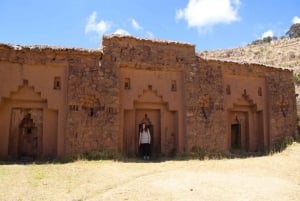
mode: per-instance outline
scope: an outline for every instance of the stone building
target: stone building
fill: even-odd
[[[90,50],[74,48],[60,48],[44,46],[17,46],[0,44],[0,158],[4,159],[26,156],[40,158],[50,158],[101,150],[116,150],[129,156],[138,154],[138,136],[139,126],[143,121],[148,125],[152,135],[152,143],[151,150],[153,155],[170,155],[176,153],[188,153],[194,148],[212,151],[265,151],[286,137],[295,135],[297,123],[295,94],[291,71],[256,64],[238,63],[200,58],[196,55],[194,45],[167,41],[140,39],[129,36],[112,35],[103,37],[102,50]]]

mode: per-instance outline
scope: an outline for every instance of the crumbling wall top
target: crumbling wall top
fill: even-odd
[[[73,47],[64,47],[58,46],[40,45],[18,45],[12,44],[0,43],[0,49],[3,50],[10,50],[23,51],[21,50],[28,51],[48,51],[63,52],[67,53],[67,52],[90,53],[97,53],[97,54],[102,51],[99,49],[89,49]]]
[[[276,66],[272,66],[259,63],[255,63],[236,61],[227,60],[217,59],[208,59],[198,56],[198,61],[199,61],[203,63],[209,63],[220,66],[224,67],[224,68],[228,66],[235,66],[237,65],[243,68],[252,68],[253,70],[257,69],[255,70],[259,69],[265,72],[285,72],[290,73],[294,71],[292,70],[287,68]]]
[[[184,46],[192,48],[195,48],[195,45],[189,43],[183,42],[173,41],[169,40],[151,39],[141,38],[132,36],[124,35],[114,34],[110,34],[112,35],[107,35],[103,36],[103,41],[107,40],[111,40],[122,41],[126,40],[129,42],[136,42],[151,43],[171,45],[180,46]]]
[[[74,48],[58,47],[45,45],[23,46],[19,45],[7,44],[0,43],[0,61],[7,61],[15,63],[21,63],[34,64],[41,63],[45,64],[46,63],[50,63],[63,64],[72,58],[79,57],[96,57],[101,59],[103,54],[100,49],[94,49]]]

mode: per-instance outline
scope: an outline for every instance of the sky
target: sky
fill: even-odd
[[[240,47],[267,36],[282,37],[293,23],[300,23],[300,0],[42,0],[0,0],[0,43],[7,43],[19,45],[44,45],[87,48],[95,49],[100,47],[103,35],[116,34],[123,34],[143,38],[176,41],[194,44],[198,51],[233,48]]]

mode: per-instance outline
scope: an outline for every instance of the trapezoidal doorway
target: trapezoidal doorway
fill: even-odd
[[[252,99],[249,98],[249,96],[244,94],[233,106],[228,113],[228,148],[233,152],[259,152],[264,151],[264,119],[262,110],[258,110],[257,106]]]
[[[231,148],[232,150],[236,149],[240,149],[241,147],[241,125],[239,123],[235,123],[231,125]]]
[[[33,109],[17,108],[13,108],[11,112],[11,122],[9,146],[9,155],[15,157],[28,157],[35,158],[40,156],[42,151],[43,116],[43,112],[42,109]]]
[[[150,132],[151,138],[151,156],[158,156],[161,152],[161,135],[160,131],[161,125],[160,126],[161,120],[161,115],[159,109],[138,109],[136,110],[125,110],[124,117],[125,124],[124,129],[124,151],[127,156],[137,156],[140,154],[139,139],[139,133],[142,123],[145,123]]]
[[[249,117],[248,112],[237,112],[237,111],[233,113],[232,114],[231,120],[232,119],[230,126],[231,124],[230,131],[230,148],[232,152],[248,151],[249,149]]]
[[[168,156],[174,154],[177,150],[179,146],[178,139],[178,111],[174,110],[170,110],[170,106],[168,102],[164,101],[162,96],[158,95],[157,91],[150,87],[144,90],[130,105],[129,109],[124,109],[123,116],[122,126],[123,134],[122,132],[123,152],[128,156],[138,156],[140,152],[139,151],[139,128],[142,123],[146,123],[150,129],[151,139],[151,156],[154,157],[163,155]]]
[[[151,155],[155,157],[163,155],[169,156],[175,153],[177,149],[178,145],[178,115],[176,111],[168,111],[165,105],[161,104],[158,108],[145,109],[137,107],[135,110],[124,110],[123,145],[123,149],[124,153],[128,156],[139,156],[139,128],[142,123],[146,123],[150,131],[151,137]]]
[[[161,144],[160,121],[160,110],[136,110],[136,125],[138,126],[137,131],[138,135],[137,136],[137,143],[139,140],[139,131],[141,130],[141,126],[144,122],[145,123],[147,128],[149,129],[151,137],[151,141],[150,145],[151,148],[150,155],[155,156],[157,156],[161,154]],[[140,155],[140,150],[138,150],[138,151]]]

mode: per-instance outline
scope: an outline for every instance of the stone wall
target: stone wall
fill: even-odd
[[[161,130],[161,134],[167,130],[176,130],[174,140],[178,152],[189,152],[194,149],[201,149],[215,151],[228,151],[228,139],[230,135],[228,120],[228,112],[239,96],[256,105],[259,110],[263,110],[264,117],[263,121],[265,138],[263,141],[268,148],[287,136],[293,136],[296,131],[296,105],[295,94],[291,71],[254,64],[246,64],[213,60],[206,60],[196,56],[194,45],[167,41],[140,39],[129,36],[114,36],[103,36],[102,50],[90,50],[74,48],[65,48],[42,46],[29,46],[25,47],[0,44],[0,73],[1,82],[6,83],[0,87],[0,119],[4,122],[1,128],[0,137],[6,141],[0,155],[6,155],[8,144],[10,119],[9,112],[12,107],[22,106],[28,108],[26,101],[18,105],[11,104],[11,94],[16,93],[23,87],[32,89],[30,93],[34,93],[43,104],[51,122],[44,122],[44,130],[53,125],[57,133],[45,131],[57,136],[57,155],[74,154],[109,149],[123,151],[125,124],[124,114],[126,109],[135,119],[135,101],[140,100],[138,109],[151,110],[161,104],[170,121],[162,120],[157,120],[158,124],[165,124]],[[232,79],[259,82],[250,87],[246,81],[241,82],[244,88],[249,88],[249,94],[240,91],[231,97],[227,96],[225,82],[233,83]],[[124,79],[131,79],[133,85],[130,92],[124,89]],[[262,86],[263,97],[256,97],[258,86]],[[31,94],[25,95],[20,94],[16,97],[28,99]],[[156,108],[159,112],[158,119],[163,118],[162,110]],[[137,125],[138,120],[131,120],[133,127]],[[175,82],[175,93],[171,87]],[[144,92],[148,98],[141,98]],[[55,82],[59,82],[57,91]],[[32,106],[35,100],[31,98]],[[138,76],[144,75],[143,80]],[[136,132],[135,128],[129,131]],[[166,134],[166,139],[171,137]],[[126,97],[131,95],[130,100]]]
[[[128,103],[128,99],[133,99],[132,95],[137,94],[142,95],[144,90],[148,90],[149,85],[154,92],[159,96],[161,96],[171,110],[176,111],[178,115],[176,124],[178,128],[177,150],[182,152],[185,146],[185,120],[184,113],[185,109],[182,101],[183,97],[184,83],[182,82],[185,70],[187,68],[195,62],[195,47],[189,44],[167,41],[161,41],[135,38],[130,36],[108,36],[103,38],[103,57],[102,64],[116,70],[116,72],[123,72],[118,78],[124,78],[124,73],[135,69],[137,74],[138,72],[143,75],[143,79],[131,77],[132,84],[136,84],[132,88],[130,93],[124,90],[123,85],[120,86],[121,91],[120,114],[120,122],[119,145],[120,149],[123,150],[124,142],[124,127],[128,126],[127,120],[125,118],[124,110],[129,109],[128,105],[133,105],[134,100],[130,103]],[[176,93],[171,92],[171,79],[175,79],[177,83],[178,89]],[[133,125],[133,128],[131,132],[136,133],[134,129],[136,125]],[[148,101],[150,102],[155,103],[154,99]],[[165,132],[163,128],[160,133]],[[135,111],[135,108],[129,108],[134,111]],[[146,110],[151,108],[142,108]],[[161,86],[157,84],[162,83]]]
[[[144,39],[139,39],[134,37],[128,36],[123,36],[113,35],[111,36],[107,36],[103,38],[103,62],[105,62],[105,65],[113,65],[121,67],[148,70],[163,71],[169,70],[172,71],[182,71],[185,66],[192,64],[195,60],[195,49],[194,45],[183,43],[174,42],[168,41],[164,41]]]
[[[280,68],[267,67],[263,65],[255,64],[246,64],[242,65],[233,65],[225,71],[232,73],[241,74],[239,75],[245,74],[255,76],[264,76],[266,80],[266,84],[267,90],[266,99],[268,110],[267,117],[268,119],[269,135],[270,133],[269,144],[271,148],[276,142],[277,143],[284,138],[288,136],[294,136],[296,132],[297,123],[296,112],[296,103],[295,90],[292,78],[293,78],[292,71],[280,69]]]
[[[266,76],[266,80],[268,88],[268,104],[269,110],[270,132],[270,145],[273,146],[281,141],[286,137],[295,136],[296,132],[297,124],[297,113],[296,103],[295,90],[292,78],[293,78],[292,72],[287,70],[281,71],[276,70],[269,72]]]
[[[296,112],[296,103],[295,90],[293,82],[293,76],[292,71],[278,68],[270,67],[263,65],[258,64],[240,63],[225,61],[221,61],[211,60],[210,63],[214,66],[221,66],[224,75],[231,75],[243,77],[246,79],[249,79],[249,85],[256,85],[250,82],[251,78],[263,78],[265,81],[265,85],[266,89],[263,93],[264,100],[266,107],[265,113],[266,117],[265,125],[268,139],[266,138],[267,148],[270,148],[281,140],[288,136],[294,136],[296,133],[297,123]]]
[[[68,90],[68,112],[66,134],[66,154],[80,153],[98,150],[109,149],[117,149],[119,122],[119,99],[118,76],[118,72],[111,66],[106,63],[102,58],[102,52],[98,51],[84,55],[73,55],[72,60],[69,61]]]
[[[1,50],[0,55],[2,75],[9,73],[0,80],[7,83],[5,87],[1,87],[0,93],[4,98],[10,96],[10,93],[17,91],[24,81],[28,81],[30,86],[33,86],[35,91],[41,94],[41,98],[45,100],[49,109],[57,111],[58,115],[56,120],[44,122],[44,138],[48,139],[46,134],[57,135],[57,156],[86,152],[94,150],[100,150],[104,148],[113,149],[117,149],[118,119],[119,96],[118,93],[118,81],[117,74],[112,72],[110,66],[101,66],[102,51],[98,50],[91,50],[76,48],[66,48],[42,46],[12,46],[4,44],[0,46]],[[53,90],[54,81],[58,78],[60,83],[59,90]],[[56,133],[51,131],[46,128],[56,128]],[[44,149],[52,149],[44,143]]]
[[[12,118],[12,111],[17,108],[25,111],[43,110],[43,129],[42,142],[42,149],[40,150],[39,157],[52,157],[64,155],[65,141],[66,100],[67,88],[67,81],[66,81],[68,65],[68,59],[75,52],[83,52],[83,50],[78,49],[41,46],[20,46],[0,44],[0,82],[2,83],[0,86],[0,118],[1,122],[0,127],[0,155],[8,157],[8,151],[11,147],[11,142],[13,138],[12,129],[13,124],[19,124],[18,119]],[[9,155],[14,156],[15,154]]]
[[[186,111],[186,121],[187,129],[186,134],[187,150],[188,152],[195,148],[199,148],[205,150],[225,150],[226,146],[226,136],[223,111],[224,111],[223,104],[223,95],[222,72],[221,66],[212,64],[207,61],[198,58],[198,61],[186,68],[185,75],[185,89]]]

